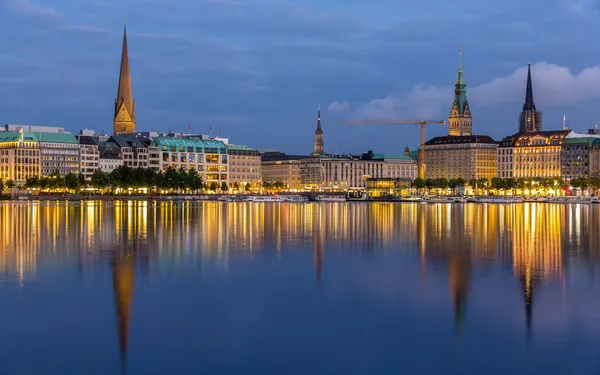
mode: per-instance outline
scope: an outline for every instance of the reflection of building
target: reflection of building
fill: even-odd
[[[469,251],[462,249],[450,249],[451,252],[449,260],[449,284],[451,296],[454,306],[454,312],[455,326],[458,333],[462,333],[466,311],[467,299],[470,287],[471,273],[471,255]]]
[[[425,143],[426,171],[426,178],[443,178],[450,179],[463,178],[466,182],[473,178],[485,178],[490,179],[496,176],[496,159],[498,143],[489,136],[481,135],[473,135],[469,136],[450,136],[436,137]]]
[[[282,182],[287,189],[292,190],[296,190],[300,188],[300,161],[306,158],[306,156],[293,155],[286,155],[285,153],[277,152],[266,152],[262,154],[261,163],[261,171],[263,183],[269,183]]]
[[[401,197],[409,196],[411,193],[411,179],[391,178],[367,178],[367,196],[370,198]]]
[[[526,92],[526,96],[522,111],[520,115],[519,122],[519,132],[537,132],[542,130],[542,113],[536,109],[533,97],[532,81],[531,76],[531,67],[529,62],[528,67],[528,71]]]
[[[472,118],[466,94],[467,93],[466,84],[463,78],[462,55],[462,49],[460,55],[460,62],[457,81],[455,85],[455,96],[450,114],[448,118],[448,136],[470,136],[472,133]]]
[[[121,359],[121,365],[124,370],[126,366],[126,360],[129,332],[131,308],[133,298],[135,274],[135,264],[132,254],[116,254],[113,263],[113,283],[114,293],[118,323],[118,328]]]
[[[249,183],[252,188],[258,188],[261,181],[261,156],[259,152],[247,146],[230,144],[228,145],[229,155],[229,164],[230,168],[229,173],[229,180],[231,184],[238,183],[241,190],[244,190],[245,185]]]
[[[128,55],[128,50],[126,28],[124,31],[120,71],[118,89],[117,95],[115,99],[114,118],[114,135],[125,134],[134,134],[136,130],[135,100],[133,100],[131,80]]]

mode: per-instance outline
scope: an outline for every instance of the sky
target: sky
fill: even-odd
[[[413,150],[419,146],[419,130],[413,125],[343,125],[342,121],[391,119],[414,120],[446,120],[451,108],[461,46],[474,134],[487,134],[498,140],[515,132],[525,93],[526,64],[531,60],[535,102],[543,114],[543,129],[559,129],[566,114],[568,128],[581,132],[600,122],[600,22],[600,0],[506,0],[488,3],[478,0],[439,0],[417,1],[373,0],[0,0],[0,123],[61,126],[74,133],[84,128],[111,131],[119,68],[124,19],[126,18],[133,91],[136,102],[137,130],[187,131],[189,123],[193,132],[229,137],[230,142],[303,155],[312,152],[317,108],[320,104],[326,152],[358,153],[366,151],[401,153],[407,143]],[[427,138],[448,133],[445,126],[429,126]]]

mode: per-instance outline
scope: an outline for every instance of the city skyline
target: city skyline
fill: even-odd
[[[207,133],[211,130],[258,148],[308,154],[313,149],[315,108],[319,102],[323,104],[322,117],[328,152],[360,152],[373,147],[379,151],[400,153],[407,142],[413,149],[419,144],[417,129],[348,127],[335,122],[347,118],[447,118],[451,108],[459,45],[464,45],[464,67],[476,132],[498,139],[516,132],[525,91],[527,60],[531,60],[537,108],[544,113],[544,130],[559,129],[565,112],[569,128],[582,132],[596,122],[593,103],[600,95],[595,83],[599,76],[594,47],[578,51],[571,46],[549,50],[534,36],[525,42],[517,38],[516,30],[554,23],[550,17],[536,19],[537,24],[519,24],[518,17],[501,37],[493,34],[478,44],[467,31],[480,26],[486,33],[498,28],[503,13],[479,7],[450,34],[433,26],[428,34],[416,33],[411,40],[401,34],[402,27],[415,22],[402,17],[440,17],[438,10],[426,12],[415,5],[396,21],[382,14],[397,7],[383,0],[381,10],[361,13],[362,5],[353,4],[350,10],[334,9],[339,2],[282,4],[270,1],[252,5],[233,1],[163,4],[177,15],[188,9],[201,9],[218,18],[222,23],[193,27],[190,16],[178,24],[169,16],[163,22],[151,23],[160,16],[156,3],[128,2],[121,11],[128,16],[130,51],[138,130],[185,131],[190,123],[194,132]],[[1,44],[11,57],[0,58],[3,73],[0,77],[0,122],[63,126],[72,133],[84,127],[110,132],[114,113],[111,108],[119,69],[122,20],[114,17],[110,1],[90,1],[75,7],[56,1],[41,5],[33,1],[11,0],[0,6],[10,17],[5,25],[24,39],[18,44],[8,41]],[[563,10],[561,23],[590,26],[590,15],[599,10],[553,2],[547,5],[549,11]],[[243,35],[267,15],[279,16],[253,34]],[[387,39],[372,46],[369,58],[361,57],[368,43],[387,32]],[[409,46],[412,53],[399,56],[382,47]],[[438,56],[430,66],[431,51],[421,45],[425,38]],[[446,128],[429,130],[428,138],[448,132]],[[461,16],[450,12],[440,25]],[[512,10],[531,6],[509,2]],[[495,20],[483,28],[481,19]],[[472,1],[463,0],[464,5],[475,5]],[[244,16],[249,10],[256,18]],[[537,48],[524,48],[529,42]],[[303,53],[314,57],[309,62]],[[576,56],[579,62],[568,61]]]

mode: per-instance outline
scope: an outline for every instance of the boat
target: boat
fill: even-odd
[[[317,201],[334,202],[344,202],[346,201],[346,197],[341,195],[320,195],[315,198]]]
[[[503,203],[501,204],[508,203],[522,203],[523,199],[519,197],[482,197],[477,200],[481,203]]]
[[[283,202],[284,198],[280,196],[268,195],[264,195],[266,196],[250,196],[246,198],[246,201],[251,202]]]
[[[454,201],[453,199],[441,197],[430,197],[432,198],[428,198],[424,199],[424,202],[429,203],[453,203]]]
[[[467,203],[468,200],[464,197],[455,197],[453,200],[454,203]]]
[[[593,204],[600,204],[600,197],[597,196],[591,197],[590,203],[591,202]]]
[[[301,195],[284,195],[286,196],[282,196],[284,201],[289,202],[308,202],[309,198]]]

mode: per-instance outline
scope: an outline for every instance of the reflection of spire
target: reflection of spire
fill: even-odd
[[[313,236],[314,258],[314,266],[317,280],[317,284],[320,284],[321,280],[322,272],[322,246],[323,248],[322,240],[322,236],[320,234]]]
[[[526,325],[528,339],[531,335],[532,325],[532,314],[533,306],[532,301],[534,285],[531,275],[523,273],[520,278],[522,285],[525,303]]]
[[[120,341],[121,361],[122,372],[124,373],[126,368],[126,357],[127,351],[130,316],[134,288],[135,268],[133,257],[129,255],[122,256],[116,255],[113,264],[113,283]]]
[[[454,315],[456,331],[459,336],[462,334],[462,330],[464,323],[464,319],[468,294],[470,285],[471,269],[470,254],[460,249],[456,249],[450,257],[449,264],[449,282],[451,294],[454,305]]]

